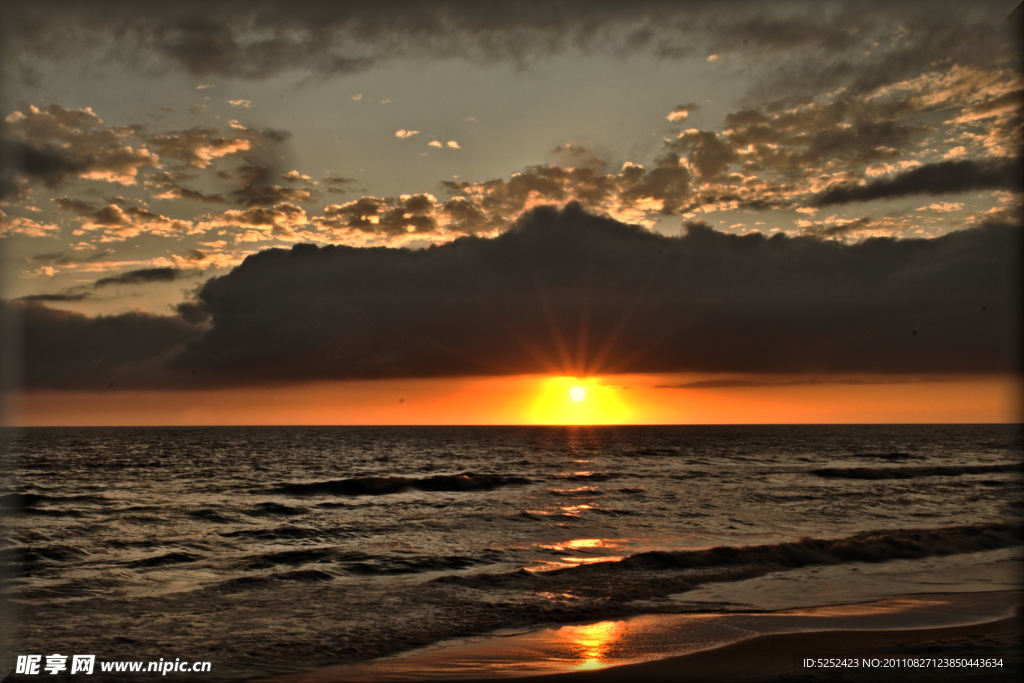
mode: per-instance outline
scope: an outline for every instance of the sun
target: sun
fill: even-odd
[[[534,424],[569,425],[619,424],[629,421],[631,414],[624,402],[621,387],[604,384],[599,377],[586,377],[551,376],[542,378],[538,393],[528,410],[527,421]]]

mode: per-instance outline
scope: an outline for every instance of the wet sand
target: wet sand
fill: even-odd
[[[502,679],[509,681],[561,681],[575,683],[626,681],[649,682],[775,681],[888,680],[913,681],[1020,681],[1022,620],[1017,616],[986,623],[948,628],[881,631],[833,631],[779,634],[761,636],[722,647],[677,657],[599,670],[522,678]],[[978,667],[911,668],[894,666],[894,660],[931,658],[936,663],[944,659],[1002,659],[1002,666]],[[804,658],[853,659],[861,664],[855,668],[808,668],[803,663]],[[882,661],[874,669],[864,666],[865,659]]]
[[[994,591],[973,593],[921,594],[862,603],[761,612],[722,612],[646,615],[618,620],[549,627],[514,633],[504,632],[443,643],[393,657],[355,665],[336,666],[269,680],[281,683],[313,683],[425,681],[560,681],[584,683],[591,681],[747,681],[861,680],[980,681],[1016,680],[1021,668],[1021,593],[1017,591]],[[1002,659],[1002,667],[936,667],[929,668],[885,667],[885,658],[939,658]],[[857,668],[807,668],[804,659],[857,659]],[[864,658],[884,660],[875,668],[864,667]]]

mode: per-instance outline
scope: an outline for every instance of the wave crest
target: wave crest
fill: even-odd
[[[436,492],[443,491],[472,491],[489,490],[504,486],[529,484],[531,480],[521,477],[466,472],[455,475],[437,475],[423,478],[396,476],[374,477],[365,477],[325,481],[284,483],[273,488],[273,492],[299,496],[308,495],[386,495],[412,490]]]

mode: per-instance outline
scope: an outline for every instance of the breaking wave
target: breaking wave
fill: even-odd
[[[535,572],[523,570],[498,574],[482,574],[440,577],[434,581],[464,585],[473,588],[521,587],[525,584],[556,584],[572,590],[586,592],[591,589],[650,596],[684,591],[706,581],[737,579],[806,566],[922,558],[988,550],[1018,545],[1024,540],[1024,526],[1008,524],[984,524],[926,529],[899,529],[863,532],[837,539],[805,539],[775,544],[744,546],[722,546],[697,550],[643,552],[613,561]]]
[[[1006,472],[1019,472],[1024,471],[1024,465],[1013,463],[1004,463],[989,465],[944,466],[873,467],[825,468],[811,470],[811,473],[821,477],[834,478],[861,479],[904,479],[934,476],[957,476],[969,474],[995,473]]]
[[[387,495],[411,490],[432,491],[472,491],[489,490],[504,486],[529,484],[531,480],[521,477],[465,472],[457,475],[438,475],[421,478],[397,476],[375,477],[368,477],[312,482],[285,483],[273,488],[273,492],[299,496],[306,495]]]

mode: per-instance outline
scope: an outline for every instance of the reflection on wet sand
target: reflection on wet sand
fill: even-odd
[[[275,683],[339,683],[343,682],[404,683],[415,680],[476,680],[594,670],[710,650],[733,643],[773,634],[844,631],[856,631],[936,628],[981,623],[1010,616],[1021,599],[1020,591],[994,591],[958,594],[920,594],[869,602],[766,612],[729,612],[646,615],[592,623],[552,627],[516,633],[495,633],[491,637],[454,641],[392,658],[356,665],[334,667],[274,679]]]
[[[605,621],[591,624],[562,627],[553,634],[555,643],[563,643],[565,648],[573,657],[571,664],[572,668],[582,670],[600,668],[606,664],[605,658],[611,647],[623,631],[624,621]]]

